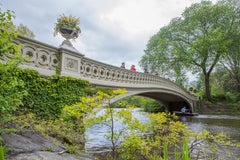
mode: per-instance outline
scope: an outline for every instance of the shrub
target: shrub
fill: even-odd
[[[159,102],[155,100],[149,99],[148,98],[147,104],[148,105],[144,106],[144,111],[149,112],[154,112],[155,113],[160,112],[164,112],[165,110],[165,108],[162,103]]]
[[[225,93],[223,89],[215,85],[212,85],[211,92],[212,97],[220,100],[225,100],[226,98],[225,97]]]

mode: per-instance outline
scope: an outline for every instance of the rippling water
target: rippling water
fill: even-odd
[[[214,134],[221,132],[223,132],[230,136],[234,142],[240,142],[240,116],[222,115],[197,115],[199,116],[187,117],[181,117],[181,121],[187,125],[189,129],[198,132],[202,131],[204,129],[209,131]],[[107,133],[108,128],[106,126],[99,124],[97,124],[86,130],[86,140],[85,149],[90,153],[98,153],[108,151],[110,151],[111,145],[111,143],[107,140],[106,139],[104,135]],[[132,114],[142,122],[148,122],[147,113],[141,111],[141,109],[135,109]],[[240,159],[240,149],[238,148],[233,148],[231,149],[234,153],[235,157],[239,157]],[[122,122],[116,122],[115,126],[117,131],[124,127],[121,123]]]
[[[221,115],[198,115],[200,116],[188,117],[181,117],[182,122],[186,124],[191,130],[199,132],[203,130],[203,129],[207,130],[212,133],[217,134],[215,133],[223,132],[230,136],[234,141],[239,142],[240,142],[240,116]]]

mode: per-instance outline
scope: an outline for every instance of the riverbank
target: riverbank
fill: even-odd
[[[46,137],[33,130],[29,131],[28,129],[24,131],[20,131],[9,134],[3,135],[2,137],[4,140],[4,144],[8,146],[9,151],[6,160],[23,160],[21,159],[28,160],[66,160],[66,159],[71,160],[92,160],[95,158],[83,153],[77,150],[77,155],[71,154],[67,151],[67,147],[57,140],[50,137]],[[210,118],[206,116],[201,115],[196,117],[186,117],[189,118],[194,118],[187,122],[190,128],[195,126],[195,129],[202,129],[202,127],[207,125],[198,126],[205,123],[208,124],[208,120],[211,121],[211,126],[210,124],[211,130],[216,127],[216,132],[220,128],[221,131],[227,127],[223,125],[221,128],[222,123],[227,123],[231,124],[231,131],[228,129],[224,130],[227,132],[229,131],[231,132],[227,134],[237,133],[234,135],[238,135],[239,131],[234,131],[232,127],[238,126],[239,122],[231,119],[231,122],[222,117],[216,116]],[[96,141],[97,144],[93,146],[97,147],[104,145],[99,143],[104,141],[97,135],[104,132],[98,131],[95,127],[93,132],[90,133],[95,137],[98,137]],[[143,121],[145,120],[144,115],[141,111],[141,116],[136,116]],[[99,157],[106,157],[105,153],[101,153]],[[213,127],[212,123],[214,122],[218,123]],[[103,130],[103,127],[99,127],[95,126],[99,129]],[[199,125],[199,120],[201,122]]]
[[[238,109],[231,108],[227,102],[222,102],[208,103],[201,101],[200,103],[200,107],[197,111],[198,113],[203,114],[219,114],[236,115],[240,115],[240,110]]]

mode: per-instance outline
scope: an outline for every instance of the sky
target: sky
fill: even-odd
[[[80,27],[82,32],[78,38],[72,42],[73,46],[86,57],[112,65],[119,66],[125,61],[127,70],[133,63],[136,67],[137,71],[143,72],[138,64],[141,58],[144,54],[148,40],[161,29],[160,28],[168,24],[174,17],[180,17],[185,8],[190,6],[191,4],[200,2],[200,0],[0,0],[0,7],[3,11],[10,10],[15,12],[15,17],[14,22],[16,25],[23,24],[27,26],[30,30],[34,32],[36,40],[43,42],[56,47],[60,46],[64,38],[59,35],[54,37],[54,26],[58,17],[62,14],[75,16],[80,18]]]

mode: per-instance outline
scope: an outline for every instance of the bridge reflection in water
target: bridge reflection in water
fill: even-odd
[[[179,86],[175,83],[169,80],[155,75],[138,72],[133,72],[129,70],[118,67],[93,60],[86,57],[81,53],[74,48],[71,44],[67,43],[63,43],[58,47],[51,46],[47,44],[34,40],[25,37],[19,36],[15,41],[16,44],[20,44],[22,47],[22,53],[24,57],[29,57],[27,62],[20,67],[33,69],[38,71],[41,75],[46,76],[50,76],[55,74],[58,68],[60,71],[60,76],[69,76],[86,80],[95,85],[101,87],[106,87],[115,89],[118,88],[124,88],[129,92],[118,99],[122,98],[129,96],[135,95],[139,95],[149,97],[161,101],[164,105],[167,111],[173,112],[174,111],[179,111],[182,106],[187,106],[188,109],[193,112],[195,109],[198,101],[197,97],[191,94]],[[112,100],[116,101],[119,99]]]

